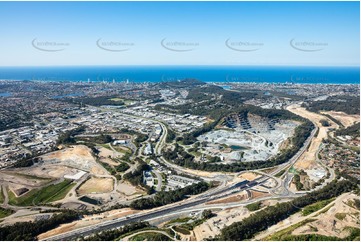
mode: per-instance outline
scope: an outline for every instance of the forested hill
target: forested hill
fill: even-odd
[[[336,131],[336,135],[339,136],[350,135],[348,136],[356,137],[360,135],[360,123],[355,123],[357,124],[353,124],[353,125],[348,127],[344,129],[340,129]]]
[[[306,104],[303,104],[303,107],[305,107],[310,111],[314,112],[325,111],[339,111],[344,112],[348,114],[359,114],[360,112],[360,96],[331,96],[333,97],[329,97],[325,100],[319,101],[312,101]]]
[[[206,85],[206,83],[196,79],[194,79],[188,78],[190,79],[185,79],[177,81],[171,81],[161,82],[157,84],[160,88],[168,87],[173,88],[181,88],[194,87],[199,86]]]
[[[155,110],[165,110],[169,112],[173,112],[183,114],[189,113],[194,115],[207,116],[215,120],[225,116],[231,113],[250,112],[264,117],[273,118],[293,119],[297,116],[286,110],[270,110],[251,105],[244,104],[245,101],[254,98],[259,98],[263,95],[258,92],[240,92],[225,90],[221,87],[207,84],[202,86],[190,86],[188,89],[189,93],[187,99],[192,101],[191,102],[176,106],[160,104],[155,106]]]

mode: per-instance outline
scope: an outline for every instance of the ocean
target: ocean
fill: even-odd
[[[322,84],[360,84],[360,72],[359,67],[297,67],[275,66],[76,66],[72,67],[66,66],[61,67],[0,67],[0,80],[29,80],[52,81],[96,81],[119,82],[123,81],[136,82],[156,82],[181,80],[187,78],[194,78],[206,82],[252,82],[260,83],[264,82],[271,83],[287,83]]]

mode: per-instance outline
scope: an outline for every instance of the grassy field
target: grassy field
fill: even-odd
[[[189,153],[196,157],[199,157],[203,154],[201,152],[197,151],[193,151]]]
[[[201,225],[207,219],[198,219],[190,223],[186,223],[176,226],[173,228],[174,230],[183,234],[190,234],[190,231],[194,229],[197,226]]]
[[[255,211],[260,209],[262,205],[262,202],[254,202],[256,203],[252,203],[245,206],[249,211]]]
[[[113,175],[117,174],[116,173],[116,171],[112,165],[109,165],[109,164],[98,160],[98,163],[107,170],[107,172]]]
[[[111,150],[111,148],[109,144],[96,144],[103,147],[104,148]]]
[[[4,201],[5,197],[4,196],[2,187],[0,185],[0,203],[1,205]]]
[[[102,203],[99,201],[86,196],[84,196],[79,199],[80,200],[87,203],[94,205],[99,205]]]
[[[336,213],[335,216],[337,219],[341,220],[346,219],[344,218],[348,215],[345,213]]]
[[[293,231],[298,228],[308,223],[315,221],[315,219],[307,219],[305,220],[300,222],[296,224],[292,225],[289,227],[277,232],[265,238],[264,240],[271,241],[281,241],[283,240],[285,236],[289,236],[292,232]]]
[[[124,102],[125,105],[130,105],[128,104],[132,103],[132,100],[125,99],[121,98],[113,98],[109,99],[109,100],[117,102],[121,101]]]
[[[145,232],[134,236],[129,239],[131,241],[169,241],[170,239],[169,237],[163,234],[154,232]]]
[[[297,170],[292,166],[289,170],[289,172],[294,174],[298,174]]]
[[[9,191],[9,204],[17,206],[29,206],[50,203],[59,200],[65,197],[65,196],[75,184],[70,180],[64,180],[64,181],[54,185],[50,185],[40,189],[34,189],[17,198],[13,192]]]
[[[64,198],[68,193],[76,184],[71,181],[67,185],[65,184],[51,197],[46,201],[48,202],[52,202],[60,200]]]
[[[286,170],[284,169],[280,171],[274,176],[276,177],[280,177],[284,174]]]
[[[175,231],[185,235],[189,235],[190,233],[191,232],[187,229],[179,226],[176,226],[172,228],[175,230]]]
[[[125,154],[128,152],[129,153],[133,152],[132,151],[129,147],[119,146],[113,146],[113,147],[116,151],[120,153]]]
[[[311,204],[302,209],[302,215],[305,216],[306,216],[323,208],[333,201],[335,200],[335,198],[331,198],[333,199],[324,200],[317,202],[313,204]]]
[[[12,214],[13,212],[13,211],[9,209],[5,209],[1,207],[0,208],[0,219],[3,218],[4,218]]]
[[[128,152],[130,152],[131,154],[132,151],[129,147],[121,146],[114,145],[113,147],[114,149],[115,150],[120,153],[124,154]],[[109,144],[107,143],[105,144],[98,144],[96,145],[102,146],[102,147],[107,149],[112,150]]]
[[[32,202],[34,198],[35,198],[38,191],[39,190],[32,190],[23,195],[19,197],[16,197],[14,193],[9,189],[8,191],[9,203],[10,205],[21,206],[30,206],[34,204]]]
[[[185,223],[192,219],[191,217],[185,217],[183,218],[177,218],[170,221],[166,223],[168,225],[174,223]]]

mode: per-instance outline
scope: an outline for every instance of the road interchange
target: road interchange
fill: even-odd
[[[317,128],[315,127],[301,149],[287,162],[276,167],[273,171],[268,174],[255,170],[250,170],[238,173],[229,174],[219,173],[211,173],[215,175],[211,177],[205,176],[198,176],[206,181],[219,181],[220,185],[201,194],[180,202],[175,203],[158,208],[141,212],[136,214],[116,219],[77,229],[67,232],[46,238],[45,240],[71,240],[83,236],[87,236],[94,233],[106,230],[115,229],[130,223],[140,221],[149,221],[172,214],[178,213],[182,213],[186,211],[196,211],[204,209],[206,207],[217,207],[226,208],[228,205],[210,206],[205,206],[205,203],[229,196],[234,193],[250,189],[263,183],[272,178],[276,183],[276,187],[270,190],[271,197],[263,198],[264,199],[277,199],[281,198],[286,199],[294,198],[303,194],[303,192],[295,194],[288,190],[289,185],[293,174],[288,172],[292,166],[301,156],[307,149],[311,141],[317,132]],[[166,145],[167,127],[161,122],[157,120],[151,120],[160,124],[162,131],[161,135],[154,149],[155,154],[163,164],[178,172],[194,176],[194,172],[190,172],[190,170],[177,165],[168,161],[162,157],[162,148]],[[261,175],[252,181],[230,182],[236,177],[245,172],[254,172]],[[286,170],[280,179],[274,176],[282,170]],[[239,202],[236,204],[229,204],[230,207],[239,206],[243,204]],[[261,199],[253,199],[246,202],[252,203]],[[276,190],[282,187],[282,192],[277,194]],[[129,115],[134,117],[141,118],[137,116]]]

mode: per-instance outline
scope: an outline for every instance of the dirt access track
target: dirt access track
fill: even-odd
[[[353,115],[347,114],[343,112],[331,111],[327,111],[329,112],[322,112],[323,114],[327,114],[333,117],[339,121],[346,127],[348,127],[356,123],[360,122],[360,115]]]
[[[313,122],[319,129],[318,135],[314,137],[311,141],[310,147],[301,156],[295,164],[295,168],[300,169],[312,169],[312,167],[315,163],[315,156],[323,138],[327,138],[327,133],[330,127],[335,129],[339,128],[338,125],[328,118],[326,116],[308,111],[304,108],[297,104],[287,106],[287,110],[295,114],[305,118]],[[322,126],[320,122],[323,118],[323,120],[328,120],[331,126],[327,127]]]

